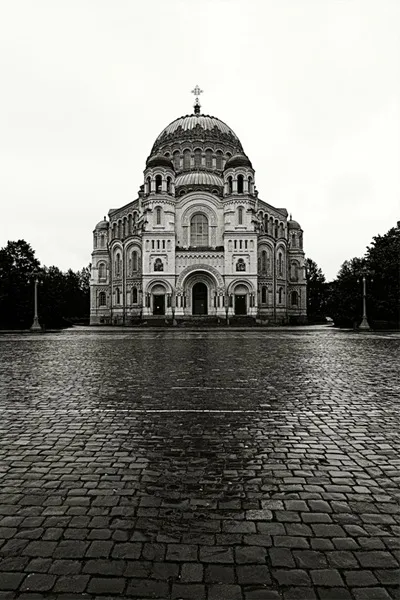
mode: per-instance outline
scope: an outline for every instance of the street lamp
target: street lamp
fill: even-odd
[[[32,325],[30,329],[33,332],[38,332],[42,331],[42,328],[39,322],[38,317],[38,299],[37,290],[39,282],[39,280],[37,274],[33,274],[34,290],[34,319]]]
[[[369,326],[367,318],[366,303],[366,283],[367,277],[372,275],[372,272],[365,267],[360,271],[363,287],[363,311],[362,320],[359,326],[359,330],[370,330],[370,326]],[[358,284],[360,281],[360,279],[357,279]],[[372,277],[370,281],[373,281]]]

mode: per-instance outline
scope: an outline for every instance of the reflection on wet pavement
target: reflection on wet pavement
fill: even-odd
[[[73,331],[44,335],[0,335],[0,481],[0,588],[10,600],[33,592],[49,599],[70,592],[82,598],[108,597],[225,599],[282,598],[394,598],[399,572],[399,491],[398,421],[399,385],[398,360],[400,336],[393,334],[358,334],[321,328],[293,330],[251,331]]]

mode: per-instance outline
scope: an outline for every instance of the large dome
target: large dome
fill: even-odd
[[[243,149],[237,136],[229,126],[218,118],[212,116],[199,114],[193,114],[180,117],[169,124],[158,136],[152,148],[151,155],[158,153],[163,153],[167,147],[187,141],[204,143],[209,142],[219,143],[230,148],[231,153],[238,153],[243,154]]]

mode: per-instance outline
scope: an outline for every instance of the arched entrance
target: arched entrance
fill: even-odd
[[[193,315],[208,315],[208,290],[207,285],[202,282],[198,282],[193,285],[192,291],[192,311]]]
[[[235,315],[247,315],[247,297],[248,289],[243,285],[239,285],[235,287],[234,294],[234,309]]]
[[[165,315],[165,287],[161,285],[157,285],[152,288],[153,304],[153,315]]]

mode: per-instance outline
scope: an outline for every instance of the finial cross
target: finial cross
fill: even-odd
[[[194,89],[193,89],[191,93],[193,93],[197,98],[202,92],[203,94],[203,90],[200,89],[198,85],[196,85]]]

